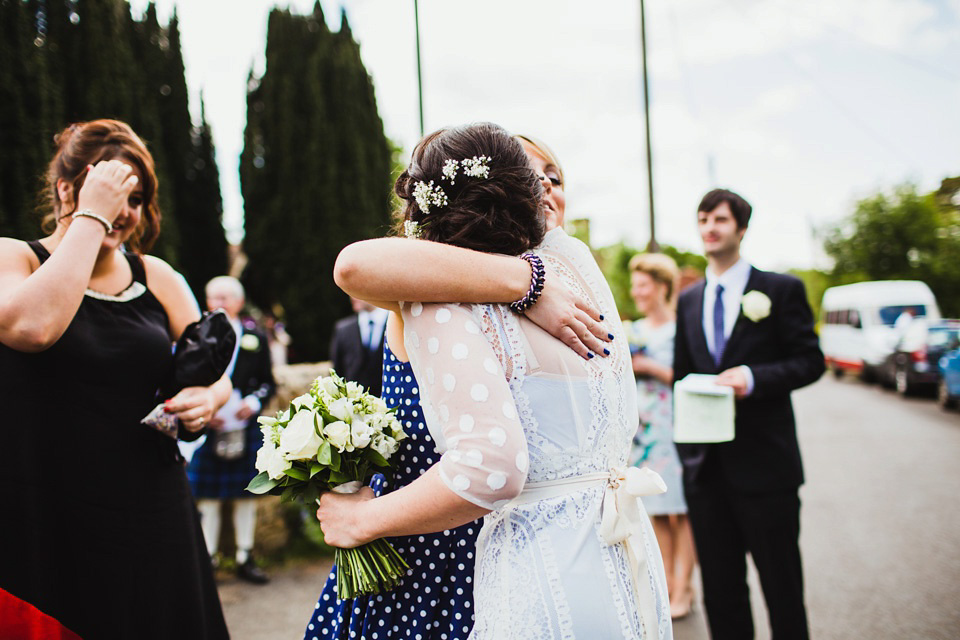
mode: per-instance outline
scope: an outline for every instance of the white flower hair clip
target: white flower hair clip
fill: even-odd
[[[451,185],[455,184],[455,179],[458,171],[459,165],[458,161],[449,158],[445,163],[442,169],[443,178],[450,180]]]
[[[465,175],[476,178],[485,179],[489,178],[489,166],[490,158],[484,155],[462,160],[461,163]]]
[[[413,192],[413,196],[422,212],[426,214],[430,212],[430,206],[441,208],[448,204],[449,200],[446,194],[441,187],[437,185],[432,180],[428,183],[419,180],[415,185]]]
[[[421,238],[422,230],[418,222],[411,220],[405,220],[403,225],[404,231],[404,236],[407,238]]]
[[[455,179],[461,167],[465,175],[469,177],[484,179],[489,178],[489,166],[490,158],[484,155],[458,161],[453,159],[448,159],[444,164],[442,169],[443,179],[449,180],[451,185],[455,184]]]

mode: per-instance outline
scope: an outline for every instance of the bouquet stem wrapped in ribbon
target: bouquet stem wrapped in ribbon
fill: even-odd
[[[246,488],[251,493],[280,495],[283,501],[299,500],[311,507],[325,490],[352,494],[366,484],[378,468],[390,467],[389,458],[399,449],[399,441],[407,437],[394,414],[381,399],[371,395],[355,382],[346,382],[332,371],[330,376],[318,378],[307,393],[294,399],[288,408],[273,417],[258,418],[263,435],[263,445],[258,453],[256,467],[260,472]],[[408,565],[386,540],[379,539],[354,549],[335,549],[338,598],[345,599],[376,593],[395,587],[406,572]]]

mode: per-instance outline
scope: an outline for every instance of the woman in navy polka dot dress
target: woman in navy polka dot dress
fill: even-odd
[[[332,569],[305,634],[305,640],[345,640],[357,638],[367,640],[403,639],[420,640],[465,640],[473,627],[472,601],[475,541],[482,522],[478,520],[441,533],[390,538],[390,542],[404,557],[411,568],[398,587],[384,593],[338,601],[336,591],[336,566]],[[409,484],[438,461],[439,455],[425,425],[419,401],[419,391],[410,364],[397,358],[385,342],[384,351],[383,398],[389,406],[398,408],[397,416],[409,438],[402,441],[395,457],[392,482],[385,482],[379,474],[374,481],[374,492],[389,491]]]

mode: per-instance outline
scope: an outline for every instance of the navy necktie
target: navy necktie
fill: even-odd
[[[367,340],[367,349],[371,351],[375,350],[377,346],[377,342],[376,338],[374,334],[375,320],[371,317],[369,320],[369,324]]]
[[[726,338],[724,328],[724,307],[722,295],[724,288],[721,284],[717,284],[715,302],[713,312],[714,341],[714,356],[715,364],[719,367],[724,351],[726,344]]]

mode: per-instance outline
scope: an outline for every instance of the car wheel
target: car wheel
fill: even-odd
[[[895,386],[897,393],[903,396],[911,395],[913,391],[913,387],[909,381],[907,369],[901,367],[897,367],[895,375]]]
[[[950,394],[946,381],[941,379],[938,385],[938,395],[937,397],[939,405],[945,410],[957,409],[957,397]]]
[[[831,367],[831,371],[835,379],[842,379],[844,375],[844,370],[837,366]]]

